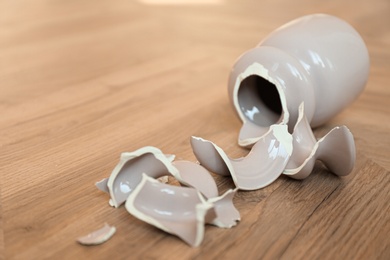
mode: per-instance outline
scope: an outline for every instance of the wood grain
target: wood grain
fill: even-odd
[[[3,0],[0,4],[0,173],[0,259],[7,259],[169,259],[275,259],[390,259],[390,253],[390,26],[390,4],[389,0],[357,1],[249,1],[222,1],[218,4],[160,5],[147,5],[134,0],[55,1]],[[318,162],[311,177],[301,182],[283,177],[264,189],[250,192],[239,192],[234,200],[243,220],[230,230],[207,226],[204,241],[200,247],[192,248],[176,238],[130,216],[124,208],[114,209],[107,205],[108,198],[94,187],[94,183],[109,174],[118,161],[121,152],[134,150],[146,145],[155,146],[182,159],[195,160],[189,144],[190,135],[196,135],[214,141],[234,158],[248,153],[236,144],[240,122],[228,102],[226,85],[230,68],[239,55],[256,44],[271,31],[286,22],[302,15],[319,12],[333,14],[351,23],[361,34],[368,46],[371,60],[370,78],[364,93],[349,107],[325,125],[315,130],[316,136],[320,137],[336,125],[347,125],[354,134],[357,148],[357,163],[352,174],[344,178],[335,177]],[[100,227],[106,222],[117,227],[117,232],[111,240],[101,246],[84,247],[76,243],[76,238]],[[233,187],[231,179],[214,176],[221,192]]]

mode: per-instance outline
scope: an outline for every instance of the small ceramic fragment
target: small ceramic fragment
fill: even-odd
[[[140,182],[142,178],[142,174],[146,174],[154,178],[158,178],[167,175],[171,175],[180,177],[177,169],[173,167],[171,161],[174,157],[164,155],[158,148],[147,146],[130,153],[121,153],[120,163],[115,167],[110,176],[107,183],[108,189],[114,206],[118,207],[125,202],[127,198],[134,189]]]
[[[128,212],[137,218],[150,224],[171,234],[178,236],[191,246],[197,246],[202,242],[204,234],[205,224],[207,220],[215,219],[215,215],[213,205],[205,200],[200,192],[193,188],[183,187],[164,184],[144,174],[141,181],[127,199],[125,206]]]
[[[105,178],[100,181],[95,183],[95,186],[100,190],[104,192],[109,193],[109,190],[107,185],[108,183],[108,178]]]
[[[237,188],[244,190],[255,190],[267,186],[278,178],[282,173],[289,159],[292,152],[292,137],[288,132],[287,125],[272,125],[267,133],[258,140],[246,157],[235,159],[229,158],[223,150],[215,144],[209,141],[196,137],[191,137],[191,143],[193,151],[200,164],[212,172],[222,175],[231,175]]]
[[[304,108],[302,103],[299,108],[299,115],[297,123],[294,128],[293,137],[293,153],[283,173],[295,179],[303,179],[309,176],[313,169],[315,161],[319,160],[323,162],[327,168],[335,174],[341,176],[347,175],[352,171],[356,158],[356,153],[354,139],[352,134],[346,126],[336,127],[319,140],[316,141],[309,123],[304,113]]]
[[[98,245],[103,243],[110,239],[114,234],[116,232],[116,228],[112,226],[110,226],[106,223],[102,228],[91,233],[85,236],[81,237],[79,237],[76,241],[83,245]]]
[[[207,201],[213,204],[214,210],[215,208],[216,217],[207,223],[220,227],[225,228],[230,228],[236,225],[239,220],[240,222],[240,215],[238,211],[235,207],[233,203],[233,198],[237,190],[238,189],[226,191],[222,196],[218,196],[218,189],[215,181],[210,174],[205,168],[200,165],[193,162],[187,161],[176,161],[172,164],[179,170],[181,178],[180,183],[198,190],[208,199]]]
[[[233,203],[233,198],[235,194],[238,189],[226,191],[223,195],[209,199],[208,202],[213,204],[216,216],[212,221],[207,223],[223,228],[230,228],[236,225],[239,220],[240,222],[240,213],[236,208]]]

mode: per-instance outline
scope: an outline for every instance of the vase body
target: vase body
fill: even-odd
[[[230,74],[228,85],[230,99],[237,113],[245,125],[240,133],[239,142],[242,146],[246,146],[267,131],[270,125],[277,123],[287,123],[292,130],[298,116],[298,107],[303,101],[305,105],[305,113],[312,127],[320,126],[334,116],[356,99],[363,90],[368,78],[369,68],[369,55],[363,40],[353,27],[344,21],[333,16],[321,14],[315,14],[302,17],[292,21],[279,28],[266,37],[259,45],[240,56],[234,65]]]

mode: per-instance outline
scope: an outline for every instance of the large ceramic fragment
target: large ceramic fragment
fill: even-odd
[[[240,215],[238,211],[235,207],[233,203],[233,198],[237,190],[238,189],[226,191],[222,196],[218,196],[218,189],[215,181],[210,174],[205,168],[200,165],[193,162],[187,161],[176,161],[172,164],[179,170],[181,179],[180,183],[194,188],[200,191],[208,200],[208,202],[212,203],[215,210],[216,216],[209,224],[212,224],[222,228],[230,228],[236,225],[239,220],[240,222]]]
[[[337,175],[342,176],[348,175],[352,170],[354,166],[356,158],[356,153],[354,139],[352,134],[346,126],[335,127],[323,137],[317,141],[314,136],[307,118],[304,113],[304,107],[302,103],[299,108],[299,117],[297,123],[294,128],[293,137],[293,153],[283,173],[295,179],[303,179],[310,175],[313,169],[315,161],[318,160],[322,161],[328,169]]]
[[[109,178],[103,178],[103,179],[95,183],[95,186],[100,190],[109,194],[108,183]],[[169,162],[171,162],[175,159],[175,155],[170,154],[166,154],[164,155]],[[162,182],[167,183],[168,181],[168,175],[166,175],[156,178]],[[150,151],[153,153],[159,152],[156,150],[154,151]],[[147,147],[148,150],[151,147]],[[168,163],[166,160],[165,163]],[[179,175],[178,177],[180,177]]]
[[[162,183],[143,174],[143,178],[139,184],[130,195],[127,200],[125,206],[129,213],[137,218],[146,222],[156,227],[179,237],[192,246],[197,246],[202,242],[204,234],[205,224],[215,218],[215,214],[212,203],[206,201],[201,193],[194,188],[175,186]]]
[[[237,188],[244,190],[255,190],[267,186],[279,177],[282,173],[289,159],[292,152],[292,137],[288,132],[287,125],[272,125],[267,133],[258,140],[246,157],[235,159],[229,158],[223,150],[215,144],[211,142],[198,137],[192,137],[191,142],[192,148],[195,155],[199,162],[207,169],[215,173],[226,176],[231,175]]]
[[[103,243],[110,239],[114,234],[116,232],[116,228],[108,225],[109,224],[105,224],[103,227],[93,232],[89,233],[89,234],[78,238],[77,241],[78,242],[83,245],[98,245]]]
[[[108,190],[111,197],[110,204],[117,208],[128,199],[127,198],[130,194],[140,182],[142,178],[142,173],[154,178],[158,178],[167,175],[176,176],[180,178],[178,170],[171,163],[174,157],[165,155],[158,148],[147,146],[132,152],[122,153],[119,162],[112,172],[108,180],[103,179],[95,185],[100,189],[104,191]]]

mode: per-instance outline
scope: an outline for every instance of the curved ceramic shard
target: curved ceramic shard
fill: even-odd
[[[193,152],[200,164],[210,171],[223,176],[229,176],[232,169],[228,169],[232,165],[225,163],[230,160],[229,158],[223,150],[215,144],[210,141],[203,139],[199,137],[191,136],[191,144]]]
[[[107,186],[112,200],[112,204],[116,207],[118,207],[125,202],[127,198],[138,184],[140,183],[143,173],[154,178],[158,178],[167,175],[180,176],[178,170],[172,165],[170,156],[166,156],[158,149],[154,147],[148,146],[129,153],[122,153],[121,156],[120,161],[111,174],[108,180]]]
[[[192,187],[198,190],[207,198],[213,198],[218,196],[218,191],[217,186],[214,180],[210,174],[205,168],[198,164],[193,162],[187,161],[174,161],[173,164],[175,168],[179,170],[181,180],[178,180],[180,183],[190,187]]]
[[[207,170],[199,164],[188,161],[176,161],[172,164],[179,170],[181,178],[180,183],[194,188],[200,191],[208,200],[208,202],[212,203],[215,210],[216,217],[206,222],[209,224],[224,228],[230,228],[236,225],[240,219],[240,215],[233,203],[233,198],[237,190],[229,190],[222,195],[218,197],[218,188],[213,178]]]
[[[340,127],[335,127],[315,144],[311,153],[307,159],[299,167],[291,169],[285,168],[284,174],[296,179],[303,179],[310,175],[314,167],[315,160],[321,160],[330,171],[339,176],[344,176],[349,174],[353,169],[356,159],[356,150],[353,135],[345,125]]]
[[[82,237],[80,237],[76,240],[81,244],[86,245],[98,245],[103,243],[110,239],[114,234],[116,232],[116,228],[111,226],[110,226],[106,223],[102,228]]]
[[[287,125],[272,125],[269,130],[252,148],[246,157],[235,159],[230,159],[223,150],[212,142],[196,137],[192,137],[191,142],[192,148],[195,155],[199,161],[205,168],[218,174],[225,175],[230,174],[237,188],[244,190],[255,190],[267,186],[279,177],[282,173],[289,159],[292,152],[292,137],[288,132]]]
[[[128,212],[137,218],[146,222],[156,227],[179,237],[192,246],[197,246],[202,242],[204,234],[204,226],[207,218],[213,219],[214,217],[212,204],[206,201],[197,189],[185,187],[175,186],[161,183],[154,179],[149,177],[144,174],[140,183],[129,196],[126,202],[125,206]]]
[[[236,208],[233,203],[233,198],[235,194],[238,189],[237,188],[233,190],[229,190],[222,195],[221,196],[209,199],[208,202],[212,203],[214,206],[216,217],[209,223],[222,228],[230,228],[236,225],[239,220],[240,222],[240,213]]]
[[[317,141],[314,135],[306,116],[304,112],[304,103],[301,103],[299,107],[298,119],[296,124],[295,124],[292,136],[293,140],[293,151],[288,163],[287,162],[286,169],[294,169],[300,167],[309,156],[310,156]]]
[[[355,164],[356,158],[356,151],[354,139],[352,134],[346,126],[334,127],[326,136],[325,136],[319,140],[318,148],[316,153],[317,159],[323,162],[327,168],[335,174],[339,176],[345,176],[349,174],[353,169]]]
[[[109,193],[108,184],[107,186],[108,182],[108,178],[106,178],[102,179],[102,180],[95,183],[95,186],[100,190],[104,192]]]
[[[328,168],[331,171],[337,175],[342,176],[349,174],[352,170],[356,159],[356,153],[353,135],[346,126],[336,127],[334,128],[320,140],[316,141],[309,123],[304,113],[304,106],[302,102],[299,108],[299,115],[298,120],[294,128],[293,137],[293,152],[287,165],[284,174],[296,179],[303,179],[309,176],[313,169],[316,160],[321,160]]]

